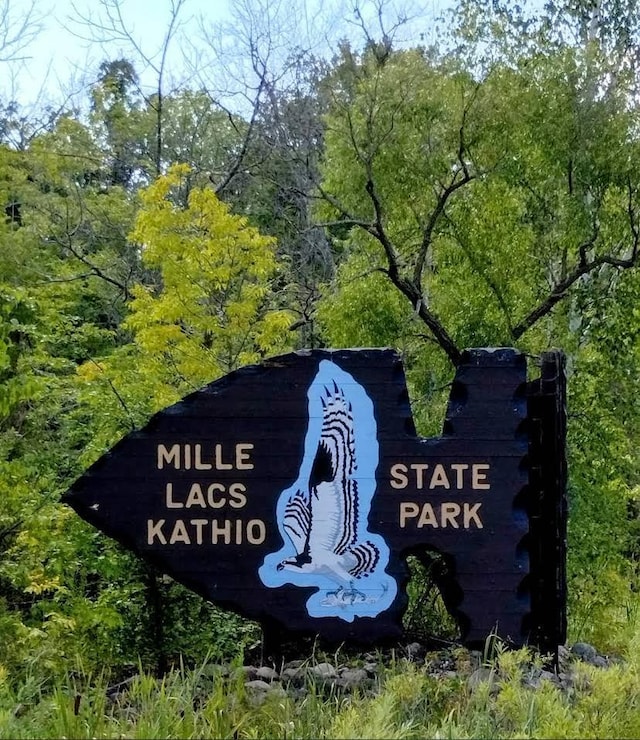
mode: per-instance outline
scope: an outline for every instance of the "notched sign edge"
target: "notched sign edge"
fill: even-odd
[[[463,448],[461,443],[473,444],[469,436],[476,419],[481,428],[492,427],[483,438],[500,446],[509,442],[510,458],[503,456],[505,471],[517,470],[518,488],[509,492],[512,535],[511,565],[506,573],[486,574],[496,585],[508,583],[512,599],[504,607],[505,626],[489,624],[476,616],[483,610],[473,579],[472,558],[453,556],[456,564],[454,579],[461,579],[465,586],[440,584],[446,606],[466,632],[465,642],[478,645],[495,626],[500,634],[518,645],[536,636],[531,623],[540,616],[531,615],[530,592],[532,580],[529,570],[528,551],[531,545],[529,522],[531,492],[528,480],[531,451],[528,446],[527,404],[530,388],[526,383],[526,358],[514,349],[500,348],[495,350],[464,350],[462,363],[455,374],[441,438],[422,438],[417,436],[400,356],[393,350],[313,350],[291,353],[234,371],[153,415],[144,427],[125,436],[91,466],[62,497],[79,515],[120,543],[208,600],[256,619],[271,620],[270,609],[246,608],[199,580],[172,563],[165,555],[140,546],[139,538],[108,521],[101,509],[107,498],[95,502],[87,493],[104,472],[113,465],[133,441],[151,441],[167,419],[187,418],[195,402],[206,401],[207,406],[223,401],[230,390],[248,384],[268,386],[279,374],[294,373],[283,386],[291,396],[305,399],[310,377],[309,366],[325,360],[348,368],[354,377],[362,377],[365,389],[367,373],[373,373],[376,387],[374,400],[383,399],[385,382],[395,389],[383,405],[386,411],[396,405],[398,419],[392,424],[397,444],[413,445],[417,455],[424,455],[426,447],[434,455],[450,442],[455,450]],[[314,632],[366,642],[368,632],[374,641],[386,635],[398,636],[407,602],[406,588],[408,577],[405,557],[421,545],[415,539],[403,546],[399,541],[389,545],[389,567],[397,586],[397,594],[389,608],[390,619],[364,616],[355,617],[355,623],[345,623],[330,617],[316,617],[306,626],[299,616],[292,630]],[[371,521],[381,486],[378,482],[367,524],[387,542],[387,524]],[[290,585],[283,590],[303,602],[312,586]],[[421,546],[453,555],[432,542],[438,540],[433,529]],[[480,388],[499,399],[493,407],[490,399],[475,398],[474,393]],[[492,373],[496,382],[477,382],[486,373]],[[500,405],[508,388],[512,391],[502,410]],[[374,541],[364,557],[373,557],[376,545]],[[503,434],[502,420],[514,431]],[[296,368],[306,367],[302,380]],[[282,620],[284,612],[282,607],[276,619]],[[377,470],[376,481],[384,471]]]

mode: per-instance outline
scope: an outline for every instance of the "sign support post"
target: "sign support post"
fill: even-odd
[[[562,352],[553,351],[542,354],[539,378],[528,384],[528,396],[530,482],[527,497],[530,534],[530,569],[531,617],[529,641],[543,652],[556,654],[558,646],[565,642],[567,630],[566,611],[567,596],[566,575],[567,521],[568,508],[566,492],[567,482],[567,466],[565,446],[566,432],[566,381],[565,358]]]

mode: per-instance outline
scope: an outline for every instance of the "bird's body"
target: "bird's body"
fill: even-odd
[[[354,586],[354,581],[367,576],[374,570],[379,558],[379,550],[370,540],[359,541],[358,530],[359,502],[357,481],[354,475],[357,469],[354,438],[353,411],[335,382],[333,391],[325,388],[325,396],[322,400],[323,416],[321,433],[306,490],[298,489],[287,502],[284,517],[284,528],[296,550],[296,556],[283,560],[278,566],[278,570],[288,569],[309,574],[325,576],[336,583],[342,600],[360,600],[362,595]]]

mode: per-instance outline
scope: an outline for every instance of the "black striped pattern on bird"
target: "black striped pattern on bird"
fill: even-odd
[[[283,525],[296,550],[296,556],[282,561],[278,568],[299,569],[305,572],[323,574],[342,584],[350,584],[352,580],[368,575],[376,568],[380,555],[378,548],[370,541],[358,542],[358,527],[359,505],[357,481],[353,478],[357,471],[353,408],[334,380],[333,388],[325,388],[321,399],[323,416],[320,436],[310,474],[307,491],[297,489],[286,504]]]

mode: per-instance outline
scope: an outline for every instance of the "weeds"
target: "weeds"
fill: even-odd
[[[107,673],[94,674],[79,665],[62,678],[38,682],[31,666],[21,682],[10,682],[7,670],[0,666],[0,738],[190,738],[205,737],[228,738],[390,738],[408,740],[415,738],[507,738],[640,737],[640,629],[636,629],[628,645],[628,660],[602,669],[577,662],[562,686],[543,672],[544,660],[527,649],[508,651],[495,638],[487,640],[481,680],[474,683],[467,680],[474,667],[461,649],[456,656],[457,674],[431,675],[428,662],[420,665],[396,656],[389,666],[380,664],[376,683],[349,690],[313,675],[311,668],[321,660],[315,653],[304,665],[306,678],[291,686],[278,686],[258,694],[246,686],[238,658],[224,676],[218,665],[207,662],[192,668],[179,664],[161,678],[139,668],[137,675],[110,688]],[[338,664],[339,653],[328,657]]]

